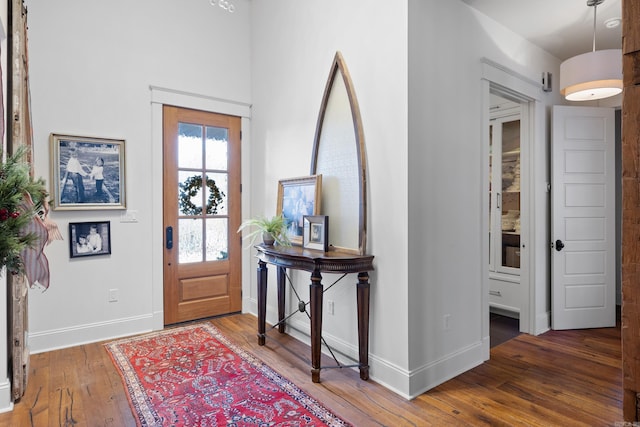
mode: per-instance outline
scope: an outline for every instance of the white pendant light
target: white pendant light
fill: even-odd
[[[573,57],[563,62],[560,67],[560,81],[561,93],[568,101],[583,101],[600,99],[616,95],[622,92],[622,49],[613,49],[596,51],[596,7],[605,0],[588,0],[586,5],[594,7],[593,51]]]

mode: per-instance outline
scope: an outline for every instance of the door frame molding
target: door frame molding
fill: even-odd
[[[251,104],[155,86],[149,86],[150,92],[151,114],[151,188],[152,194],[151,225],[152,299],[152,330],[160,330],[164,328],[163,285],[163,252],[164,242],[162,182],[163,170],[163,105],[167,105],[241,117],[241,130],[242,134],[241,147],[241,181],[246,188],[251,188],[249,160],[250,156],[250,134]],[[242,208],[242,217],[248,217],[250,210],[249,192],[243,192],[241,196]],[[249,273],[250,268],[248,256],[242,258],[242,277]],[[248,282],[243,278],[243,295],[250,295],[249,291],[245,288]]]
[[[522,242],[527,247],[521,258],[521,284],[527,288],[528,304],[522,304],[520,315],[520,331],[536,335],[549,329],[549,315],[546,307],[539,307],[538,300],[545,292],[541,289],[547,282],[545,274],[548,264],[544,257],[546,252],[539,236],[547,236],[546,230],[540,234],[540,228],[546,229],[546,218],[536,211],[536,197],[540,192],[541,179],[537,171],[541,169],[540,162],[546,161],[544,152],[540,155],[539,146],[543,151],[546,143],[545,118],[542,84],[532,79],[487,58],[481,58],[482,100],[482,157],[481,177],[480,181],[482,222],[484,231],[489,229],[489,208],[488,177],[490,101],[490,93],[493,92],[521,103],[522,107],[521,122],[528,134],[528,144],[521,146],[521,167],[526,169],[524,188],[525,193],[521,199],[521,211],[526,211],[522,224]],[[488,233],[482,233],[481,246],[483,271],[481,289],[482,337],[488,360],[489,354],[489,239]],[[538,316],[539,309],[544,310],[544,315]],[[544,177],[542,182],[547,182],[548,178]]]

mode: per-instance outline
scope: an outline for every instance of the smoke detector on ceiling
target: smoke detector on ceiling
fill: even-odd
[[[613,17],[615,18],[611,18],[604,21],[604,26],[609,29],[617,28],[617,27],[621,25],[621,18],[619,17]]]

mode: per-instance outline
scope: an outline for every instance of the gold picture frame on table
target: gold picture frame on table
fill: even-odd
[[[304,218],[305,215],[318,215],[320,211],[322,188],[322,175],[312,175],[310,176],[285,179],[279,181],[277,201],[277,214],[282,216],[285,220],[287,228],[287,236],[293,245],[303,246]]]

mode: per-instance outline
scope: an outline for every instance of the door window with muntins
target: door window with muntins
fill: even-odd
[[[178,205],[179,243],[179,264],[207,261],[226,260],[228,256],[228,146],[228,129],[224,128],[184,123],[178,123],[178,175],[179,201]]]

